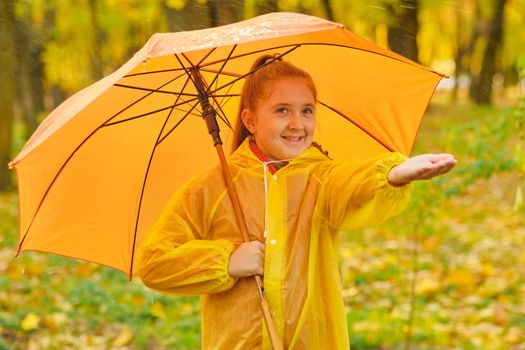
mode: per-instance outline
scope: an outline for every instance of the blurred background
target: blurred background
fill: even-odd
[[[341,23],[356,34],[450,76],[441,82],[428,110],[416,142],[414,153],[450,151],[460,162],[452,174],[432,181],[416,184],[411,205],[404,214],[379,227],[341,234],[341,269],[352,349],[525,349],[525,212],[523,194],[525,179],[525,0],[368,0],[244,0],[0,0],[0,165],[0,245],[0,349],[200,349],[199,300],[195,297],[171,297],[146,290],[137,278],[128,283],[126,276],[111,269],[39,253],[25,253],[14,259],[18,236],[18,211],[15,173],[6,168],[45,116],[67,97],[120,67],[156,32],[191,30],[217,26],[275,11],[302,12]]]

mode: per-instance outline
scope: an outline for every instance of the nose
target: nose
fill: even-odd
[[[304,127],[301,117],[298,113],[291,113],[289,123],[288,128],[292,130],[302,130]]]

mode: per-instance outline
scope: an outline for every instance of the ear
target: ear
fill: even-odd
[[[245,126],[252,135],[254,135],[256,131],[255,121],[255,116],[253,112],[252,112],[248,109],[244,109],[241,114],[242,121]]]

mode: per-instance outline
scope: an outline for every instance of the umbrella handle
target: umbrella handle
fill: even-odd
[[[242,211],[239,198],[233,183],[231,174],[229,170],[222,146],[222,142],[220,138],[220,131],[216,119],[216,113],[212,106],[210,105],[207,90],[198,67],[193,67],[190,73],[194,84],[199,94],[199,99],[202,109],[202,115],[206,122],[209,134],[211,135],[218,154],[223,174],[229,195],[233,205],[237,222],[245,242],[250,242],[248,232],[245,220]],[[283,346],[278,334],[276,324],[265,297],[263,284],[260,276],[254,276],[257,284],[258,290],[261,300],[261,308],[263,317],[270,340],[272,346],[274,350],[282,350]]]
[[[216,143],[215,147],[219,156],[220,161],[224,177],[227,187],[234,209],[237,222],[245,242],[249,242],[249,238],[247,228],[241,208],[239,198],[233,183],[231,174],[227,164],[223,149],[221,144]],[[261,308],[263,317],[271,344],[274,350],[282,350],[283,348],[282,342],[277,331],[277,327],[268,303],[265,297],[263,284],[260,276],[254,276],[261,299]]]
[[[275,322],[271,313],[267,300],[264,297],[261,301],[261,308],[266,327],[272,348],[275,350],[283,350],[283,346],[276,329]],[[255,276],[258,277],[260,276]]]

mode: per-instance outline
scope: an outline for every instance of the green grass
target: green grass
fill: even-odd
[[[405,213],[381,226],[343,235],[341,269],[352,349],[404,349],[408,333],[414,349],[477,349],[512,350],[525,349],[525,311],[523,301],[525,293],[525,214],[512,212],[516,187],[521,178],[512,154],[517,141],[515,128],[509,118],[512,107],[476,107],[465,104],[449,105],[439,95],[429,109],[416,142],[414,153],[446,151],[454,153],[460,161],[456,170],[443,179],[417,184],[411,204]],[[18,238],[17,197],[15,193],[2,193],[0,197],[0,349],[76,349],[99,348],[142,349],[200,349],[199,301],[194,297],[173,297],[153,292],[143,287],[139,280],[129,282],[124,274],[111,269],[47,254],[26,252],[16,259],[14,254]],[[415,295],[411,295],[411,284],[416,271]],[[415,308],[413,324],[408,323],[411,308]]]

